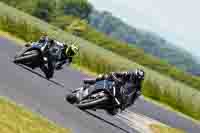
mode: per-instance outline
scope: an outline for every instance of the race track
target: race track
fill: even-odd
[[[103,111],[93,112],[83,112],[64,101],[64,97],[69,89],[79,87],[81,84],[81,80],[87,76],[77,71],[70,68],[66,68],[62,70],[55,73],[55,77],[50,82],[43,77],[43,73],[39,69],[32,71],[12,63],[11,61],[16,52],[21,49],[12,42],[4,38],[0,38],[0,95],[7,97],[13,100],[19,104],[22,104],[30,109],[35,112],[37,112],[64,127],[68,128],[68,127],[72,128],[75,133],[126,133],[137,133],[135,130],[122,121],[117,117],[113,117],[106,115]],[[186,119],[175,113],[162,108],[157,106],[142,99],[137,101],[136,105],[130,108],[129,110],[142,114],[167,124],[173,127],[180,128],[185,130],[191,133],[200,133],[200,125],[194,123],[190,120]]]

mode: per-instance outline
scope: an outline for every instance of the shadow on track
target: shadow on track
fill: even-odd
[[[28,68],[28,67],[21,64],[15,64],[17,65],[35,74],[42,78],[47,80],[53,83],[54,84],[55,84],[63,88],[64,88],[64,85],[58,82],[52,80],[48,80],[46,77],[41,74],[34,71],[30,68]]]
[[[84,112],[85,112],[90,115],[108,124],[113,126],[114,127],[119,129],[125,132],[125,133],[129,133],[131,132],[127,130],[122,128],[117,125],[106,120],[90,112],[85,110]]]

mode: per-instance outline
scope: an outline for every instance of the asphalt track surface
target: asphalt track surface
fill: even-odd
[[[84,112],[67,103],[64,99],[65,95],[69,92],[69,89],[76,88],[81,86],[81,80],[88,77],[88,76],[70,68],[66,68],[60,71],[56,71],[55,76],[52,80],[48,81],[43,77],[43,73],[38,69],[33,71],[30,69],[19,66],[11,62],[16,52],[20,50],[20,47],[16,46],[13,42],[3,38],[0,38],[0,95],[7,97],[13,100],[19,104],[21,104],[35,112],[36,112],[42,115],[64,127],[68,128],[72,128],[75,133],[137,133],[134,129],[129,127],[126,123],[124,123],[117,118],[109,116],[102,111],[96,112]],[[130,110],[147,116],[154,119],[162,122],[176,128],[180,128],[185,130],[190,133],[200,133],[200,125],[182,117],[175,113],[162,108],[149,102],[148,102],[141,98],[137,101],[135,105],[128,110]]]

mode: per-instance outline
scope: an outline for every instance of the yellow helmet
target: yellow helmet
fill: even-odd
[[[74,44],[73,44],[69,46],[68,47],[65,52],[67,54],[65,55],[72,56],[77,54],[79,50],[79,46]]]

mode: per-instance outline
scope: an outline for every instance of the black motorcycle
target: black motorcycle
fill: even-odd
[[[90,109],[94,110],[98,109],[102,109],[107,111],[110,115],[115,115],[119,112],[120,106],[120,102],[117,98],[116,90],[115,86],[116,86],[114,81],[104,80],[96,82],[94,85],[92,85],[85,88],[86,89],[80,88],[76,89],[72,91],[72,93],[67,95],[66,98],[66,99],[69,103],[73,104],[79,108],[83,110]],[[72,97],[76,97],[80,100],[72,100]],[[123,88],[121,88],[120,92],[123,93],[125,93]]]

